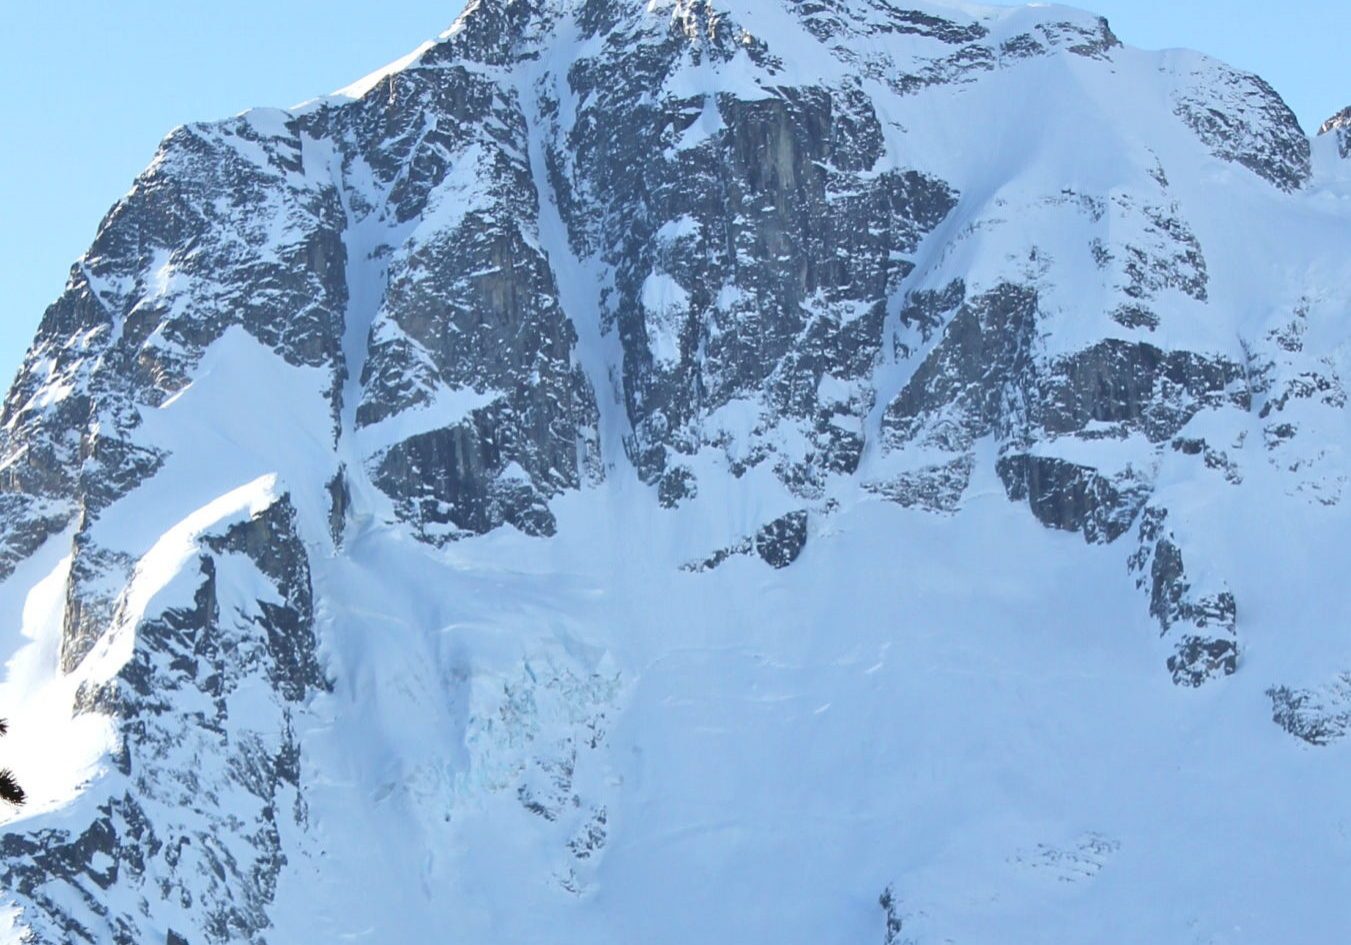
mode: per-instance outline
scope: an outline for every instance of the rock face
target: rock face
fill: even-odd
[[[1176,99],[1176,113],[1218,157],[1241,164],[1281,189],[1294,190],[1306,185],[1311,173],[1309,142],[1292,111],[1268,84],[1255,76],[1241,74],[1207,64],[1191,73],[1191,87],[1180,90]]]
[[[1351,675],[1343,673],[1332,684],[1321,686],[1314,690],[1293,690],[1285,685],[1268,690],[1272,703],[1272,720],[1293,736],[1315,746],[1324,746],[1343,738],[1351,728]]]
[[[305,803],[299,792],[299,747],[293,725],[294,711],[314,693],[329,687],[317,660],[313,597],[305,551],[296,532],[294,511],[285,496],[250,519],[200,538],[195,561],[184,569],[191,598],[135,625],[136,650],[116,676],[99,685],[81,684],[74,709],[118,718],[125,734],[111,760],[121,787],[97,808],[90,826],[7,834],[3,840],[7,889],[34,905],[30,928],[37,941],[144,942],[139,918],[117,911],[112,889],[163,900],[192,915],[205,941],[256,940],[269,927],[268,912],[283,863],[282,832],[306,824]],[[129,632],[125,597],[107,633]],[[268,592],[251,601],[236,590],[257,580]],[[80,909],[65,905],[75,896]]]
[[[1337,142],[1339,154],[1343,158],[1351,158],[1351,107],[1348,107],[1324,122],[1319,129],[1318,135],[1332,135]]]
[[[5,829],[0,874],[17,942],[279,942],[423,928],[388,916],[436,915],[438,890],[465,886],[445,851],[478,850],[474,824],[525,816],[543,854],[504,844],[503,861],[546,863],[550,890],[584,903],[614,833],[636,827],[608,741],[633,676],[690,659],[672,640],[703,631],[681,608],[722,593],[748,625],[777,627],[857,607],[867,631],[931,619],[876,584],[835,606],[858,568],[830,564],[861,519],[901,523],[868,553],[883,562],[931,527],[957,542],[993,514],[958,584],[974,588],[1008,555],[998,536],[1028,525],[1069,573],[1093,573],[1125,622],[1160,677],[1185,690],[1244,675],[1249,568],[1234,509],[1292,508],[1322,529],[1337,519],[1350,473],[1343,454],[1351,281],[1345,179],[1326,179],[1293,115],[1266,82],[1197,55],[1148,54],[1124,47],[1103,19],[1069,10],[843,0],[475,0],[451,29],[409,60],[323,100],[175,130],[100,230],[48,311],[0,416],[0,589],[48,676],[15,670],[15,691],[92,745],[44,810]],[[1309,745],[1328,746],[1347,731],[1346,685],[1270,688],[1274,721]],[[353,896],[342,880],[392,824],[427,851],[388,871],[392,899]],[[633,641],[590,643],[600,612],[671,651],[645,663],[616,665]],[[319,887],[335,902],[366,898],[370,907],[316,933],[297,904]],[[925,921],[900,910],[921,898],[888,885],[882,898],[888,942]],[[616,576],[620,570],[673,586],[681,604],[643,599]],[[316,810],[353,795],[350,845]],[[1351,156],[1351,111],[1322,127]],[[783,590],[816,595],[795,611]]]

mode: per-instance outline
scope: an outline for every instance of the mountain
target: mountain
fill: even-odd
[[[1195,53],[1125,47],[1101,18],[1058,6],[1006,8],[924,0],[476,0],[437,41],[330,98],[175,130],[105,221],[42,324],[0,414],[0,560],[7,756],[32,798],[0,831],[0,941],[46,943],[790,943],[1343,942],[1350,922],[1351,639],[1347,372],[1351,369],[1351,124],[1343,113],[1311,139],[1266,82]]]

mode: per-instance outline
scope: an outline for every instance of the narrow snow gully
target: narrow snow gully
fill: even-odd
[[[340,392],[334,444],[337,464],[330,487],[333,502],[343,495],[345,524],[334,514],[334,544],[341,544],[341,529],[354,520],[369,519],[369,511],[384,504],[366,473],[364,459],[356,442],[357,414],[364,390],[362,377],[370,355],[372,333],[385,299],[391,258],[416,223],[392,224],[388,212],[388,197],[395,184],[382,184],[364,159],[358,155],[346,160],[340,148],[329,141],[305,140],[306,154],[313,160],[313,173],[330,181],[344,212],[345,226],[341,236],[346,252],[345,278],[348,298],[342,340],[344,376]]]
[[[624,354],[617,333],[602,328],[601,291],[614,275],[598,257],[579,258],[572,246],[566,222],[562,219],[548,163],[548,142],[562,133],[557,117],[546,118],[540,105],[544,89],[551,86],[559,99],[559,113],[575,114],[576,102],[565,75],[581,44],[573,13],[568,13],[557,25],[558,35],[564,39],[537,58],[522,63],[516,70],[517,94],[527,124],[529,159],[539,207],[539,240],[554,277],[560,305],[577,332],[578,342],[575,357],[591,384],[598,406],[602,462],[611,485],[636,479],[636,472],[628,460],[625,444],[633,434],[624,403],[622,359]]]

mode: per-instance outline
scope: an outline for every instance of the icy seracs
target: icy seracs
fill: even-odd
[[[477,0],[438,41],[331,98],[175,130],[70,273],[5,401],[0,446],[0,613],[5,614],[4,748],[34,797],[0,836],[1,941],[48,943],[579,942],[1342,942],[1351,923],[1346,734],[1351,729],[1347,392],[1351,302],[1351,176],[1345,114],[1311,140],[1268,84],[1198,54],[1125,47],[1101,18],[1063,7],[788,0]]]

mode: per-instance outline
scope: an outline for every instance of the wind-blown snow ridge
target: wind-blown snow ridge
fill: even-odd
[[[383,80],[390,76],[398,73],[419,60],[436,42],[428,40],[408,54],[354,82],[332,93],[331,98],[338,99],[359,99],[373,89]]]

